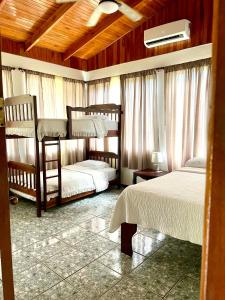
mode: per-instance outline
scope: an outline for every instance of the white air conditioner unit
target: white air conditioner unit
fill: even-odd
[[[169,23],[149,29],[144,31],[144,43],[147,48],[150,48],[165,44],[179,41],[186,40],[190,38],[190,21],[185,19]]]

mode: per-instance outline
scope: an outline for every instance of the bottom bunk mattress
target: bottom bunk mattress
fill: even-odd
[[[146,228],[150,228],[158,230],[163,233],[182,240],[186,240],[201,245],[203,234],[204,203],[205,187],[205,169],[189,168],[186,167],[168,174],[167,175],[133,185],[128,187],[122,192],[117,201],[115,209],[111,219],[110,232],[114,232],[123,222],[141,225]]]
[[[79,166],[75,164],[73,165],[69,165],[62,168],[62,198],[66,198],[74,196],[83,193],[93,191],[99,192],[103,191],[107,189],[110,181],[116,178],[116,170],[112,168],[104,168],[95,170],[90,168]],[[58,177],[47,179],[47,191],[49,192],[57,190],[58,186]],[[36,197],[35,197],[13,189],[10,189],[11,192],[27,199],[34,201],[36,201]],[[56,175],[58,171],[57,169],[47,170],[47,177]],[[41,181],[42,199],[43,197],[43,174],[41,171]],[[48,196],[47,201],[49,201],[53,198],[57,196],[57,193]]]

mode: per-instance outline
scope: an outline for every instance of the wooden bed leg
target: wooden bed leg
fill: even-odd
[[[41,217],[42,216],[41,211],[41,210],[38,206],[37,209],[37,217]]]
[[[122,223],[121,226],[121,252],[122,252],[130,256],[132,256],[133,252],[132,247],[132,238],[135,233],[136,233],[137,229],[137,224]]]
[[[118,183],[117,185],[117,189],[120,190],[122,186],[121,183]]]

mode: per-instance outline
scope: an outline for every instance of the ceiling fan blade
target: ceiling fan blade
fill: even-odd
[[[123,2],[121,1],[117,2],[119,3],[119,11],[125,15],[131,20],[135,22],[141,20],[143,16],[143,15],[136,10],[132,8]]]
[[[56,0],[56,3],[59,4],[68,3],[75,2],[78,0]]]
[[[102,12],[99,6],[96,7],[96,8],[89,19],[86,25],[89,27],[91,27],[95,26],[98,22],[101,16]]]

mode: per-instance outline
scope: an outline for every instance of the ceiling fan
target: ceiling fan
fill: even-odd
[[[138,21],[143,17],[141,13],[134,9],[120,0],[100,0],[98,5],[90,17],[86,25],[89,27],[91,27],[95,26],[98,22],[100,18],[103,13],[107,14],[111,14],[117,11],[119,11],[129,18],[131,20],[134,22]],[[64,3],[75,2],[79,0],[56,0],[56,3]]]

